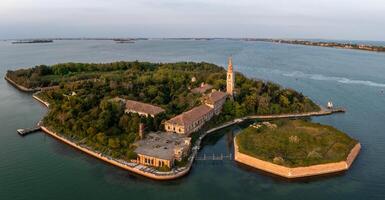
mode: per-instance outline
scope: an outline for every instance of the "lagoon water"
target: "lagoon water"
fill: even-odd
[[[331,99],[335,105],[346,107],[348,113],[314,118],[313,121],[335,126],[360,141],[363,147],[361,153],[349,171],[341,175],[297,182],[288,182],[239,165],[231,161],[216,162],[212,161],[196,161],[189,175],[181,179],[168,182],[158,182],[134,175],[84,154],[42,133],[36,133],[20,138],[15,129],[33,126],[47,111],[44,107],[32,99],[31,95],[18,91],[1,78],[0,83],[0,200],[35,199],[177,199],[320,199],[385,199],[385,53],[268,43],[225,40],[194,41],[182,40],[149,40],[139,41],[134,44],[116,44],[112,41],[56,41],[51,44],[24,44],[14,45],[6,41],[0,41],[0,75],[3,77],[7,69],[13,69],[41,64],[51,64],[65,62],[106,62],[124,60],[142,60],[154,62],[203,61],[225,66],[227,55],[233,55],[235,69],[253,78],[274,81],[285,87],[293,88],[312,98],[317,103],[324,104]],[[242,128],[237,126],[219,132],[205,140],[205,145],[199,154],[227,153],[231,152],[231,135]]]

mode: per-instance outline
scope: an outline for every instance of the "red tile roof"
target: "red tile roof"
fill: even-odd
[[[222,99],[227,97],[227,94],[223,92],[217,91],[215,91],[207,95],[207,103],[214,104]]]
[[[132,110],[138,112],[145,113],[151,115],[156,115],[162,112],[165,112],[165,110],[160,107],[149,104],[136,101],[130,100],[126,100],[126,109]]]
[[[167,123],[176,124],[183,126],[189,125],[203,117],[205,115],[212,111],[212,108],[206,105],[201,105],[197,107],[196,107],[177,116],[167,121]]]

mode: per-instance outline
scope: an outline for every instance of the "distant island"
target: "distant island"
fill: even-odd
[[[135,39],[113,39],[113,41],[115,41],[117,43],[135,43]]]
[[[52,43],[53,41],[54,40],[46,39],[35,39],[31,40],[20,40],[12,42],[12,44],[23,44],[38,43]]]
[[[288,178],[297,178],[332,173],[347,170],[350,166],[359,152],[360,148],[358,141],[351,138],[344,133],[332,127],[301,120],[281,120],[277,121],[258,123],[247,128],[235,137],[235,160],[241,163],[281,176]]]
[[[76,40],[83,41],[88,41],[92,40],[99,41],[113,41],[117,43],[134,43],[137,41],[144,40],[148,40],[148,38],[106,38],[102,37],[94,38],[84,37],[80,37],[82,38],[54,38],[34,39],[27,39],[11,40],[12,42],[10,43],[15,44],[24,44],[43,43],[51,43],[55,41],[67,41],[65,40],[72,41],[78,41]],[[8,40],[3,40],[6,41],[10,41]]]
[[[370,51],[381,52],[385,52],[385,46],[368,45],[364,44],[345,43],[333,42],[310,41],[308,40],[294,40],[274,39],[261,39],[255,38],[257,39],[251,38],[246,38],[245,41],[258,41],[269,42],[278,43],[291,44],[302,45],[313,46],[328,47],[337,48],[350,49],[359,50]]]
[[[5,79],[19,89],[28,92],[35,92],[33,97],[48,107],[49,111],[39,125],[48,134],[80,150],[117,166],[153,179],[167,180],[177,178],[188,173],[196,156],[203,138],[210,133],[225,127],[250,119],[267,119],[324,115],[339,111],[321,108],[307,97],[291,89],[286,89],[274,83],[251,79],[238,72],[233,71],[233,65],[230,57],[227,70],[214,64],[189,62],[168,63],[130,62],[96,63],[66,63],[49,66],[41,65],[32,68],[7,71]]]

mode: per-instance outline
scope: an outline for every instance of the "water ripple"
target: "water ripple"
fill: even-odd
[[[309,74],[298,71],[290,72],[284,72],[276,70],[276,72],[278,72],[282,73],[283,76],[290,77],[305,78],[314,80],[327,81],[333,81],[345,84],[355,84],[368,86],[375,87],[384,87],[385,89],[385,85],[384,83],[380,83],[367,80],[359,80],[351,79],[344,77],[327,76],[320,74]]]

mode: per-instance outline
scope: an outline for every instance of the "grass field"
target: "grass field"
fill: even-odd
[[[271,128],[264,126],[259,128],[249,127],[244,130],[238,135],[236,140],[239,147],[240,152],[257,158],[262,160],[289,167],[296,167],[335,162],[345,160],[351,149],[356,145],[358,141],[349,137],[348,135],[330,126],[323,125],[301,120],[282,120],[270,122],[277,125],[277,128]]]

